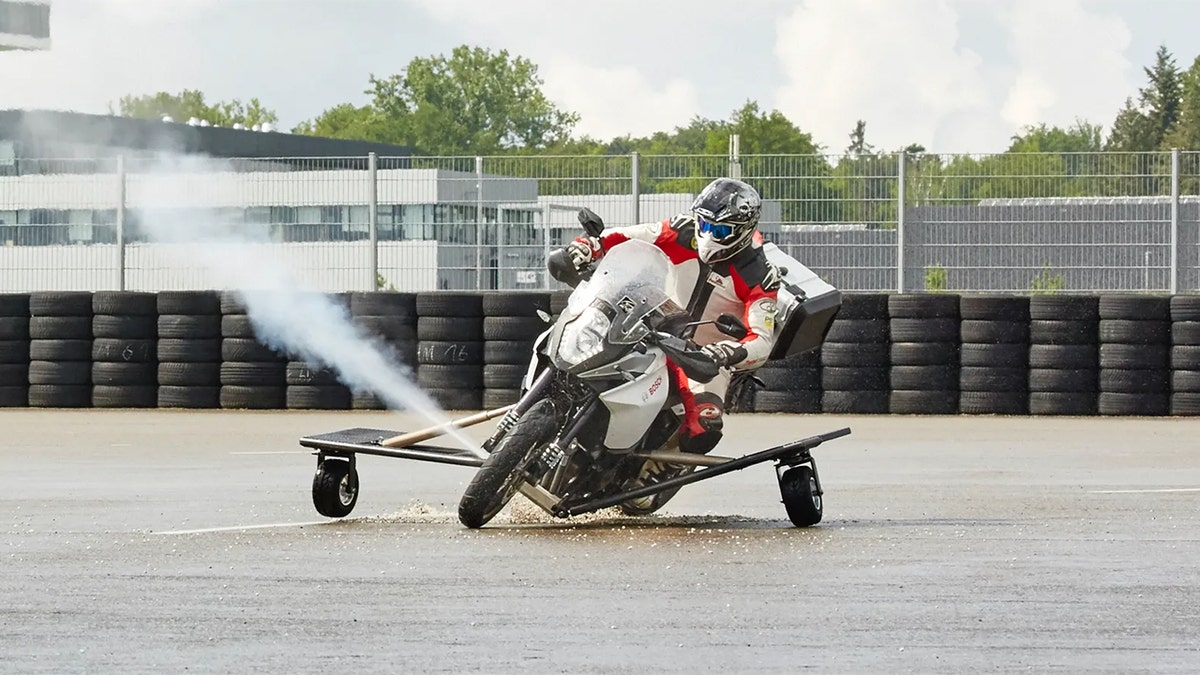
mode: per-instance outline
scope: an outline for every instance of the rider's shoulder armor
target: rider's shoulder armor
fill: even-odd
[[[672,230],[681,234],[694,234],[696,222],[693,216],[688,213],[681,213],[671,218],[668,222],[668,227]]]
[[[676,255],[672,255],[672,260],[677,263],[683,260],[690,260],[697,256],[696,223],[693,217],[689,214],[678,214],[665,222],[666,228],[660,236],[660,242],[666,241],[674,243],[679,248],[671,247],[681,257],[676,260]]]
[[[761,246],[748,246],[721,265],[724,269],[719,269],[720,273],[731,276],[735,274],[750,288],[760,287],[766,291],[776,291],[780,285],[780,277],[778,269],[768,261],[765,252]]]

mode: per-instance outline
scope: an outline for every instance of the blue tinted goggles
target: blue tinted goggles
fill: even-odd
[[[699,232],[711,234],[716,240],[721,241],[730,237],[734,231],[733,226],[726,224],[716,224],[703,219],[698,219],[698,224]]]

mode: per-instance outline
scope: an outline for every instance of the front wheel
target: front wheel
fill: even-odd
[[[815,475],[811,467],[804,465],[800,465],[787,470],[779,479],[782,500],[791,521],[796,527],[807,527],[819,523],[823,514],[823,501],[817,485]]]
[[[516,493],[520,485],[527,477],[527,468],[552,437],[557,427],[553,405],[547,400],[541,400],[522,415],[485,460],[467,487],[459,503],[458,513],[461,523],[470,528],[480,528],[498,514]]]

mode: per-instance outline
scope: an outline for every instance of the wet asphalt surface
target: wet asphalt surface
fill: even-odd
[[[296,443],[301,436],[357,426],[407,430],[421,424],[391,412],[0,411],[0,460],[5,468],[0,510],[0,672],[703,672],[963,672],[967,671],[1190,672],[1200,671],[1200,419],[734,416],[719,454],[731,455],[849,425],[854,433],[814,450],[826,492],[825,520],[815,528],[795,529],[787,520],[769,463],[683,488],[662,517],[638,520],[607,512],[565,521],[546,516],[522,499],[482,531],[465,530],[453,514],[472,469],[376,457],[359,458],[362,493],[352,517],[334,522],[316,514],[309,495],[315,458]]]

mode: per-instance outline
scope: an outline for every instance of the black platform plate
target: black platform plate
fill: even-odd
[[[416,444],[401,448],[391,448],[380,446],[379,441],[405,433],[400,431],[365,428],[350,428],[301,438],[299,442],[301,446],[315,449],[325,453],[335,455],[366,454],[475,467],[482,466],[482,459],[464,449],[420,444]]]

